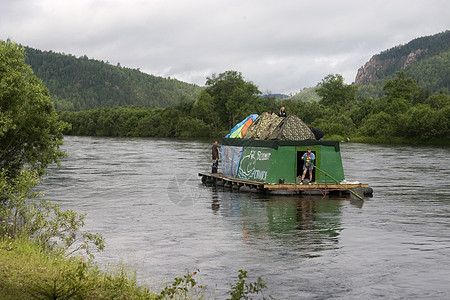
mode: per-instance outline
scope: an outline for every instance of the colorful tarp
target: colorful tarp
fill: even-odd
[[[235,126],[228,135],[225,136],[228,138],[242,138],[245,133],[250,126],[258,118],[258,114],[253,114],[251,115],[250,115]]]
[[[237,173],[237,169],[239,165],[241,158],[243,147],[241,146],[233,146],[223,145],[222,148],[221,162],[222,174],[226,176],[229,176],[236,177]]]

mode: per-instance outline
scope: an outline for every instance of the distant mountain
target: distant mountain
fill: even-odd
[[[137,69],[132,69],[124,67],[111,65],[106,62],[90,59],[86,56],[78,58],[72,55],[61,54],[50,51],[42,51],[26,47],[26,63],[30,65],[36,76],[42,80],[49,90],[57,110],[86,110],[95,108],[133,105],[147,107],[166,107],[179,102],[188,101],[196,99],[202,88],[196,85],[187,83],[174,79],[155,76],[144,73]]]
[[[450,89],[450,30],[435,35],[417,38],[404,45],[400,45],[382,52],[373,56],[365,65],[358,70],[355,80],[355,84],[360,85],[360,92],[374,95],[379,94],[385,80],[392,78],[397,71],[404,70],[408,76],[416,80],[421,88],[431,93],[439,93],[437,92],[449,93]]]

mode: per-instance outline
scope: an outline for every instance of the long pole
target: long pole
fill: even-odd
[[[315,167],[315,168],[329,177],[333,180],[338,184],[347,190],[361,200],[363,200],[363,198],[359,195],[346,187],[339,182],[332,176],[326,172],[317,167],[316,165],[310,162],[308,163],[312,165]]]

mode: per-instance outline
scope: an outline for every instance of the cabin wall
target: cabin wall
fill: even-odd
[[[273,150],[269,171],[266,180],[267,183],[279,183],[281,178],[286,183],[297,183],[297,174],[301,175],[303,171],[303,161],[298,161],[297,158],[298,152],[302,153],[307,152],[307,146],[280,146],[277,150]],[[318,183],[335,183],[335,179],[339,182],[345,179],[340,152],[331,146],[316,145],[311,147],[316,157],[315,163],[316,167],[314,171],[314,176],[313,180]],[[331,176],[326,175],[325,172],[330,175]],[[306,178],[309,178],[308,173]],[[334,178],[333,180],[330,176]]]
[[[280,183],[280,179],[284,180],[284,183],[296,183],[296,146],[284,146],[278,148],[278,150],[273,149],[272,159],[271,157],[270,167],[266,181],[268,183]]]
[[[262,182],[266,182],[268,173],[272,158],[273,153],[277,151],[271,148],[255,147],[244,147],[240,160],[238,169],[236,177],[242,179],[255,181]]]
[[[344,174],[340,152],[335,151],[334,147],[321,147],[321,153],[320,160],[317,164],[317,167],[321,170],[316,170],[316,174],[319,173],[320,179],[316,182],[323,183],[335,183],[336,181],[340,182],[345,179]],[[329,174],[330,176],[326,175],[325,172]],[[333,178],[329,177],[332,176]]]
[[[303,145],[279,145],[277,149],[268,147],[232,146],[224,145],[222,149],[222,171],[224,175],[247,180],[277,184],[281,182],[288,183],[296,183],[297,175],[302,173],[303,161],[297,157],[307,151],[307,144]],[[339,182],[345,179],[339,147],[335,147],[335,145],[324,145],[312,144],[312,152],[316,155],[314,175],[313,180],[319,183],[332,183]]]

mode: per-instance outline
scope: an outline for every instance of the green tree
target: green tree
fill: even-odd
[[[426,105],[427,103],[431,107],[437,110],[439,110],[447,106],[450,106],[450,95],[443,94],[439,94],[437,95],[433,95],[428,98],[425,102]]]
[[[46,166],[53,162],[57,162],[64,154],[59,148],[63,141],[63,130],[69,125],[59,120],[48,91],[41,81],[34,75],[30,67],[25,64],[24,56],[25,56],[24,48],[9,40],[5,42],[0,40],[0,169],[8,171],[9,178],[14,178],[25,165],[38,172],[39,176],[43,174]]]
[[[333,106],[337,108],[348,108],[349,105],[355,102],[356,94],[358,87],[354,85],[348,85],[344,83],[344,78],[339,74],[334,75],[329,73],[318,85],[316,92],[322,99],[320,101],[321,104],[329,106]]]
[[[206,86],[206,91],[210,94],[213,99],[214,109],[219,115],[223,126],[230,129],[239,121],[250,113],[255,112],[254,109],[258,103],[258,99],[257,95],[261,93],[257,87],[251,82],[245,81],[241,73],[236,71],[227,71],[218,75],[213,74],[211,77],[207,77]]]
[[[220,116],[214,107],[213,97],[204,89],[200,94],[197,100],[194,105],[193,110],[193,116],[207,124],[211,124],[215,131],[218,132],[220,131]]]
[[[385,84],[383,88],[386,94],[386,97],[391,100],[396,99],[402,99],[406,100],[410,104],[416,101],[420,95],[421,91],[420,87],[417,84],[413,78],[407,77],[406,72],[402,71],[396,72],[396,78],[392,80],[388,80]]]
[[[381,112],[379,113],[370,115],[369,117],[364,120],[359,130],[362,136],[377,137],[391,137],[395,135],[395,130],[396,121],[395,117],[385,112]]]
[[[104,249],[104,238],[99,234],[95,234],[88,231],[80,231],[84,224],[85,214],[81,215],[71,210],[61,210],[59,205],[43,199],[43,196],[40,201],[30,200],[44,194],[41,192],[36,192],[32,189],[39,183],[39,176],[37,171],[26,168],[22,168],[14,178],[8,178],[5,169],[0,171],[0,199],[2,199],[2,205],[0,205],[0,237],[10,237],[15,239],[21,237],[33,240],[46,249],[58,251],[70,255],[81,250],[93,258],[91,251],[93,247],[101,251]]]

